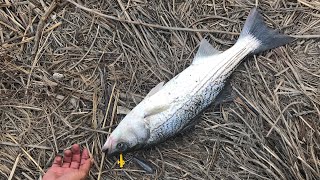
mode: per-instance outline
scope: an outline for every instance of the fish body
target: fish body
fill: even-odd
[[[255,8],[250,13],[238,40],[235,45],[223,52],[214,49],[205,39],[200,42],[199,49],[191,65],[175,77],[165,84],[161,83],[151,90],[144,100],[137,105],[119,124],[115,130],[113,131],[102,149],[106,151],[111,155],[115,153],[138,149],[156,144],[180,132],[189,125],[193,118],[213,102],[224,86],[226,80],[240,63],[247,55],[254,54],[283,45],[293,40],[290,37],[279,33],[269,28],[264,24],[263,19]]]
[[[155,144],[173,135],[181,130],[189,124],[191,120],[205,108],[210,105],[223,88],[226,80],[240,62],[248,53],[252,51],[256,43],[253,39],[248,39],[251,37],[245,37],[246,39],[237,44],[223,53],[219,53],[218,51],[214,51],[215,53],[203,55],[201,51],[196,56],[193,63],[187,68],[162,87],[163,88],[141,104],[150,108],[150,111],[160,109],[159,113],[156,113],[150,117],[146,117],[150,131],[150,137],[147,142],[149,144]],[[202,40],[199,48],[211,48],[211,46],[206,40]],[[241,49],[240,53],[238,49]]]

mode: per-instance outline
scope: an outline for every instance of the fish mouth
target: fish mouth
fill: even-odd
[[[113,140],[111,136],[109,136],[107,140],[103,146],[101,150],[103,151],[101,152],[103,152],[109,156],[109,155],[113,153],[112,150],[112,144]]]
[[[107,153],[109,151],[109,147],[113,147],[111,145],[110,139],[109,138],[103,146],[101,150],[103,150],[101,151]]]
[[[108,148],[104,145],[101,150],[102,152],[107,153],[108,153]]]
[[[106,143],[102,146],[101,151],[105,153],[109,157],[115,156],[120,154],[120,152],[116,151],[118,150],[112,149],[112,138],[109,137]]]
[[[119,156],[120,152],[116,151],[112,151],[106,147],[104,147],[106,146],[102,147],[102,152],[104,152],[107,156],[108,157]]]
[[[109,146],[104,145],[102,148],[102,152],[104,153],[109,157],[115,156],[120,154],[120,152],[114,151],[113,151],[109,148],[107,147]]]

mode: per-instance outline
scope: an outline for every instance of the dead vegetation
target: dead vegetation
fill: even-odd
[[[5,0],[0,2],[0,137],[0,179],[38,179],[48,167],[56,154],[76,143],[89,148],[94,157],[95,161],[90,173],[90,179],[252,179],[319,179],[320,173],[320,34],[320,7],[317,1],[304,0],[292,1],[243,1],[231,0],[225,1],[215,0],[174,1],[114,0],[106,1],[90,0],[39,1],[33,0]],[[250,9],[256,4],[263,13],[266,21],[269,25],[295,37],[296,41],[284,47],[278,48],[254,57],[249,57],[236,71],[231,78],[231,83],[239,97],[232,103],[224,104],[217,108],[211,107],[201,115],[200,122],[193,131],[183,136],[178,136],[156,147],[135,153],[151,162],[156,170],[156,174],[148,175],[129,160],[122,171],[113,159],[107,159],[101,152],[101,147],[110,131],[123,118],[116,113],[116,106],[132,108],[144,97],[151,88],[161,81],[168,81],[190,64],[198,44],[204,36],[216,47],[221,50],[229,48],[236,40]]]

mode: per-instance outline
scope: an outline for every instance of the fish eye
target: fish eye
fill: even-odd
[[[116,148],[120,151],[124,151],[128,148],[128,144],[123,142],[121,142],[117,144]]]

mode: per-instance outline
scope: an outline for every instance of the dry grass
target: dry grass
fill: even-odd
[[[45,1],[3,0],[0,4],[0,132],[0,179],[37,179],[48,167],[56,154],[74,143],[78,143],[89,148],[96,161],[90,173],[90,179],[157,179],[317,179],[320,175],[320,36],[320,7],[318,2],[309,0],[287,1],[268,1],[212,0],[176,1],[113,0],[107,1],[87,0]],[[232,85],[238,93],[238,97],[234,102],[222,105],[218,108],[210,107],[200,116],[201,120],[194,131],[183,136],[178,136],[154,148],[137,152],[156,166],[156,173],[148,176],[132,162],[128,162],[123,170],[119,169],[115,159],[107,159],[101,152],[101,147],[112,127],[116,126],[122,117],[116,114],[116,106],[132,108],[141,100],[154,85],[163,80],[167,81],[180,72],[189,65],[199,42],[203,37],[207,37],[215,47],[224,50],[230,47],[236,40],[248,12],[257,2],[269,25],[296,37],[296,41],[284,47],[278,48],[254,57],[249,57],[236,71],[231,78]]]

